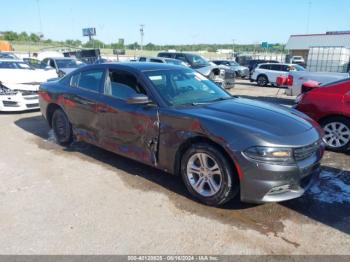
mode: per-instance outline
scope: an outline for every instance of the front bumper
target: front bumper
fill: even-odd
[[[320,167],[320,161],[323,155],[324,148],[322,145],[316,152],[309,157],[292,165],[288,166],[259,163],[253,160],[246,158],[242,153],[239,157],[238,161],[243,173],[241,177],[240,185],[241,189],[241,200],[245,202],[257,203],[276,202],[284,201],[296,198],[302,196],[309,187],[316,181],[321,170]]]
[[[0,111],[7,112],[22,111],[39,109],[39,103],[38,96],[36,92],[29,92],[25,93],[19,92],[15,95],[0,95]]]

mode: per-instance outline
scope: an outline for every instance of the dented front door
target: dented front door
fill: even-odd
[[[104,96],[98,106],[99,115],[98,119],[99,133],[98,131],[99,142],[103,147],[107,149],[127,157],[155,166],[157,165],[157,155],[159,130],[158,117],[158,108],[154,105],[131,105],[122,100],[107,96]]]

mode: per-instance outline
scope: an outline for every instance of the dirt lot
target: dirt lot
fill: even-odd
[[[39,112],[17,114],[1,114],[0,160],[0,254],[7,254],[165,254],[350,254],[350,156],[345,154],[326,153],[323,163],[323,170],[319,183],[312,187],[310,191],[300,199],[276,204],[254,205],[243,204],[236,200],[221,208],[207,207],[192,200],[184,189],[180,179],[97,148],[81,143],[74,144],[68,148],[62,148],[54,143],[48,126]],[[293,104],[293,99],[280,94],[276,97],[277,88],[254,88],[246,81],[241,81],[232,92],[236,94],[262,100],[289,105]]]

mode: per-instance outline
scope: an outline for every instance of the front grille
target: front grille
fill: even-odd
[[[316,142],[312,144],[304,147],[294,149],[294,157],[296,161],[300,161],[306,159],[310,157],[318,151],[320,147],[320,142]]]
[[[38,98],[38,96],[36,95],[34,96],[25,96],[24,99],[27,100],[37,100]]]
[[[39,107],[39,103],[34,103],[36,104],[27,104],[26,107],[29,108],[35,108]]]
[[[37,95],[38,92],[36,91],[24,91],[20,90],[23,97],[24,96],[28,96]]]
[[[4,106],[7,107],[18,107],[19,106],[17,102],[13,101],[2,101]]]

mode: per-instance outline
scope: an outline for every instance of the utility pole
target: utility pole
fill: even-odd
[[[143,51],[143,45],[144,31],[144,26],[146,25],[142,24],[140,25],[140,29],[141,43],[141,51]]]
[[[232,47],[232,57],[234,60],[235,46],[235,39],[232,39],[233,46]]]

